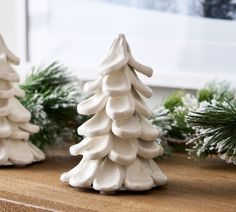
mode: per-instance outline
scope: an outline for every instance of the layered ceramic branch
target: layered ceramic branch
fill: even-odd
[[[30,133],[36,133],[39,131],[39,127],[35,125],[29,123],[31,116],[30,112],[25,109],[21,104],[18,99],[18,97],[24,97],[25,92],[21,89],[14,83],[19,82],[19,76],[10,64],[19,65],[19,60],[7,47],[0,34],[0,165],[24,165],[29,164],[33,162],[42,160],[45,158],[44,153],[39,150],[38,148],[28,141]]]
[[[137,62],[132,56],[130,48],[123,33],[113,43],[107,55],[100,65],[99,68],[100,77],[96,80],[85,84],[84,89],[87,92],[93,92],[94,95],[78,104],[78,111],[80,114],[91,115],[95,114],[93,117],[78,128],[78,134],[82,135],[85,137],[80,143],[75,145],[70,148],[71,155],[83,155],[83,158],[79,165],[61,176],[61,180],[75,187],[88,188],[93,188],[101,192],[106,193],[112,192],[118,190],[147,190],[158,185],[166,184],[167,178],[152,159],[163,154],[163,149],[154,140],[158,137],[159,133],[156,127],[149,122],[148,118],[152,115],[152,111],[146,106],[141,96],[149,98],[152,96],[152,90],[147,86],[141,82],[136,73],[136,71],[148,77],[152,76],[152,69]]]

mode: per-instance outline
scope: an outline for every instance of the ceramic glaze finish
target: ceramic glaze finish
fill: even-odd
[[[10,64],[18,65],[20,61],[7,47],[4,42],[0,34],[0,165],[25,165],[34,162],[43,160],[45,157],[44,153],[31,143],[28,140],[31,133],[36,133],[39,131],[39,127],[29,123],[31,116],[30,112],[25,109],[17,99],[15,96],[22,97],[25,95],[25,92],[18,87],[14,82],[19,82],[19,77],[15,70],[11,66]]]
[[[78,105],[78,112],[87,115],[95,114],[93,117],[78,128],[78,133],[87,137],[79,143],[70,148],[71,155],[83,155],[81,162],[73,169],[61,175],[61,181],[69,183],[72,187],[87,188],[92,188],[99,191],[103,194],[111,194],[118,190],[133,190],[138,191],[151,189],[153,187],[162,185],[166,183],[167,179],[156,164],[152,159],[163,154],[163,148],[153,141],[158,137],[159,133],[156,127],[151,124],[148,119],[153,113],[145,104],[141,96],[150,98],[152,95],[152,90],[140,81],[135,71],[137,71],[149,77],[152,77],[152,69],[139,63],[132,57],[130,48],[123,34],[120,34],[113,43],[107,55],[101,63],[98,69],[100,74],[99,79],[85,84],[84,90],[95,93],[89,99],[85,100]]]

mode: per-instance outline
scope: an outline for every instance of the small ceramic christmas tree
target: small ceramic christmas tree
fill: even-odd
[[[163,149],[154,141],[158,136],[159,132],[148,120],[152,112],[144,103],[140,94],[148,98],[152,96],[152,90],[140,81],[135,71],[137,71],[151,78],[153,72],[152,69],[135,61],[131,54],[130,48],[123,33],[116,38],[107,55],[99,67],[100,77],[95,81],[86,83],[84,87],[84,91],[96,93],[91,97],[81,102],[78,106],[78,113],[89,115],[95,114],[93,117],[78,128],[78,133],[86,137],[80,143],[75,145],[70,148],[70,154],[75,155],[81,154],[84,157],[76,167],[61,176],[61,180],[69,183],[72,187],[88,188],[92,188],[103,193],[113,193],[118,190],[133,190],[137,191],[150,189],[153,187],[165,184],[167,179],[156,164],[152,159],[163,154]]]
[[[22,90],[14,83],[19,81],[19,76],[11,66],[10,64],[19,65],[19,59],[8,49],[0,34],[0,165],[24,165],[29,164],[36,161],[42,161],[45,157],[44,153],[39,150],[38,148],[28,141],[30,133],[35,133],[39,131],[39,127],[29,123],[31,115],[21,104],[16,97],[23,97],[25,94],[23,90]]]

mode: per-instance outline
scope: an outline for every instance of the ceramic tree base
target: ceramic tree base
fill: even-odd
[[[72,186],[75,187],[98,190],[102,194],[114,194],[118,191],[130,190],[131,191],[143,191],[148,190],[154,187],[163,185],[167,182],[167,178],[161,171],[157,165],[153,160],[148,160],[137,158],[135,162],[128,166],[123,166],[110,160],[109,158],[106,158],[101,161],[92,161],[94,160],[84,162],[70,171],[65,173],[61,176],[61,180],[68,183]]]
[[[20,102],[16,97],[24,97],[25,92],[22,90],[14,83],[19,81],[19,77],[15,70],[11,66],[11,64],[17,65],[19,64],[19,60],[6,46],[4,41],[0,35],[0,100],[0,166],[9,165],[16,165],[21,166],[46,159],[44,153],[31,143],[28,140],[31,133],[36,133],[39,131],[39,127],[29,123],[31,116],[30,112],[26,110]]]
[[[17,166],[24,166],[31,163],[41,161],[45,159],[45,157],[44,153],[31,143],[27,141],[11,140],[6,140],[8,139],[0,141],[0,166],[14,165]]]
[[[112,194],[120,190],[126,190],[139,191],[148,190],[154,187],[163,185],[167,182],[167,178],[152,159],[163,154],[163,148],[154,141],[159,135],[158,129],[149,122],[148,118],[152,115],[152,111],[145,105],[142,96],[149,98],[152,96],[152,90],[140,81],[135,71],[149,77],[152,76],[152,69],[137,62],[133,57],[129,46],[123,34],[121,34],[114,41],[106,57],[101,63],[99,67],[100,77],[96,80],[85,84],[84,89],[87,92],[93,92],[94,95],[80,103],[77,108],[79,113],[87,115],[95,115],[77,129],[79,134],[85,137],[80,143],[75,145],[70,148],[71,155],[81,155],[84,157],[77,166],[68,172],[64,173],[61,177],[62,181],[68,183],[73,187],[86,188],[91,188],[98,191],[103,194]]]

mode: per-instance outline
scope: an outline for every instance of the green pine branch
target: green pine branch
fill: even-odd
[[[20,99],[21,103],[30,111],[32,116],[31,121],[34,124],[40,126],[40,132],[36,134],[31,135],[30,141],[40,148],[43,149],[62,141],[61,137],[66,134],[70,134],[71,130],[75,140],[80,140],[80,136],[76,136],[76,128],[88,118],[86,116],[80,115],[76,112],[77,105],[83,97],[80,82],[68,72],[67,68],[57,62],[54,62],[46,67],[41,67],[34,69],[21,86],[22,89],[26,91],[26,96]]]
[[[231,100],[227,99],[221,102],[219,101],[214,104],[209,104],[203,109],[194,112],[190,112],[187,118],[187,122],[196,129],[196,137],[193,138],[190,143],[194,146],[188,150],[190,154],[195,155],[199,157],[204,157],[210,154],[220,154],[221,158],[231,163],[236,163],[236,100]]]
[[[185,101],[187,95],[185,91],[181,90],[177,90],[170,94],[163,102],[161,107],[158,107],[154,110],[152,120],[153,124],[161,128],[165,133],[163,133],[160,139],[165,144],[166,148],[168,146],[167,152],[171,153],[172,151],[169,150],[173,149],[179,152],[185,152],[186,147],[185,143],[189,136],[194,133],[194,130],[188,126],[185,119],[189,111],[189,107],[187,106]],[[192,97],[187,96],[191,99]]]
[[[169,150],[171,148],[179,152],[189,151],[192,155],[196,155],[199,157],[204,157],[210,154],[219,154],[216,149],[211,146],[203,146],[204,138],[210,139],[201,133],[204,131],[198,129],[187,119],[190,111],[198,111],[200,105],[215,103],[213,102],[222,103],[226,99],[231,102],[235,97],[235,90],[231,87],[229,83],[225,82],[218,82],[214,81],[209,83],[203,88],[197,91],[196,95],[191,95],[181,90],[177,90],[172,93],[166,98],[162,104],[162,106],[154,110],[152,119],[153,123],[161,128],[165,133],[162,134],[160,138],[161,141],[167,144]],[[222,152],[221,156],[224,157],[230,156],[230,154],[225,154]],[[161,120],[159,117],[162,111],[166,111],[161,116]],[[196,117],[192,117],[191,121],[193,122]],[[196,142],[188,143],[189,140],[194,141]],[[203,124],[199,122],[199,128]],[[210,125],[208,129],[212,129]]]

